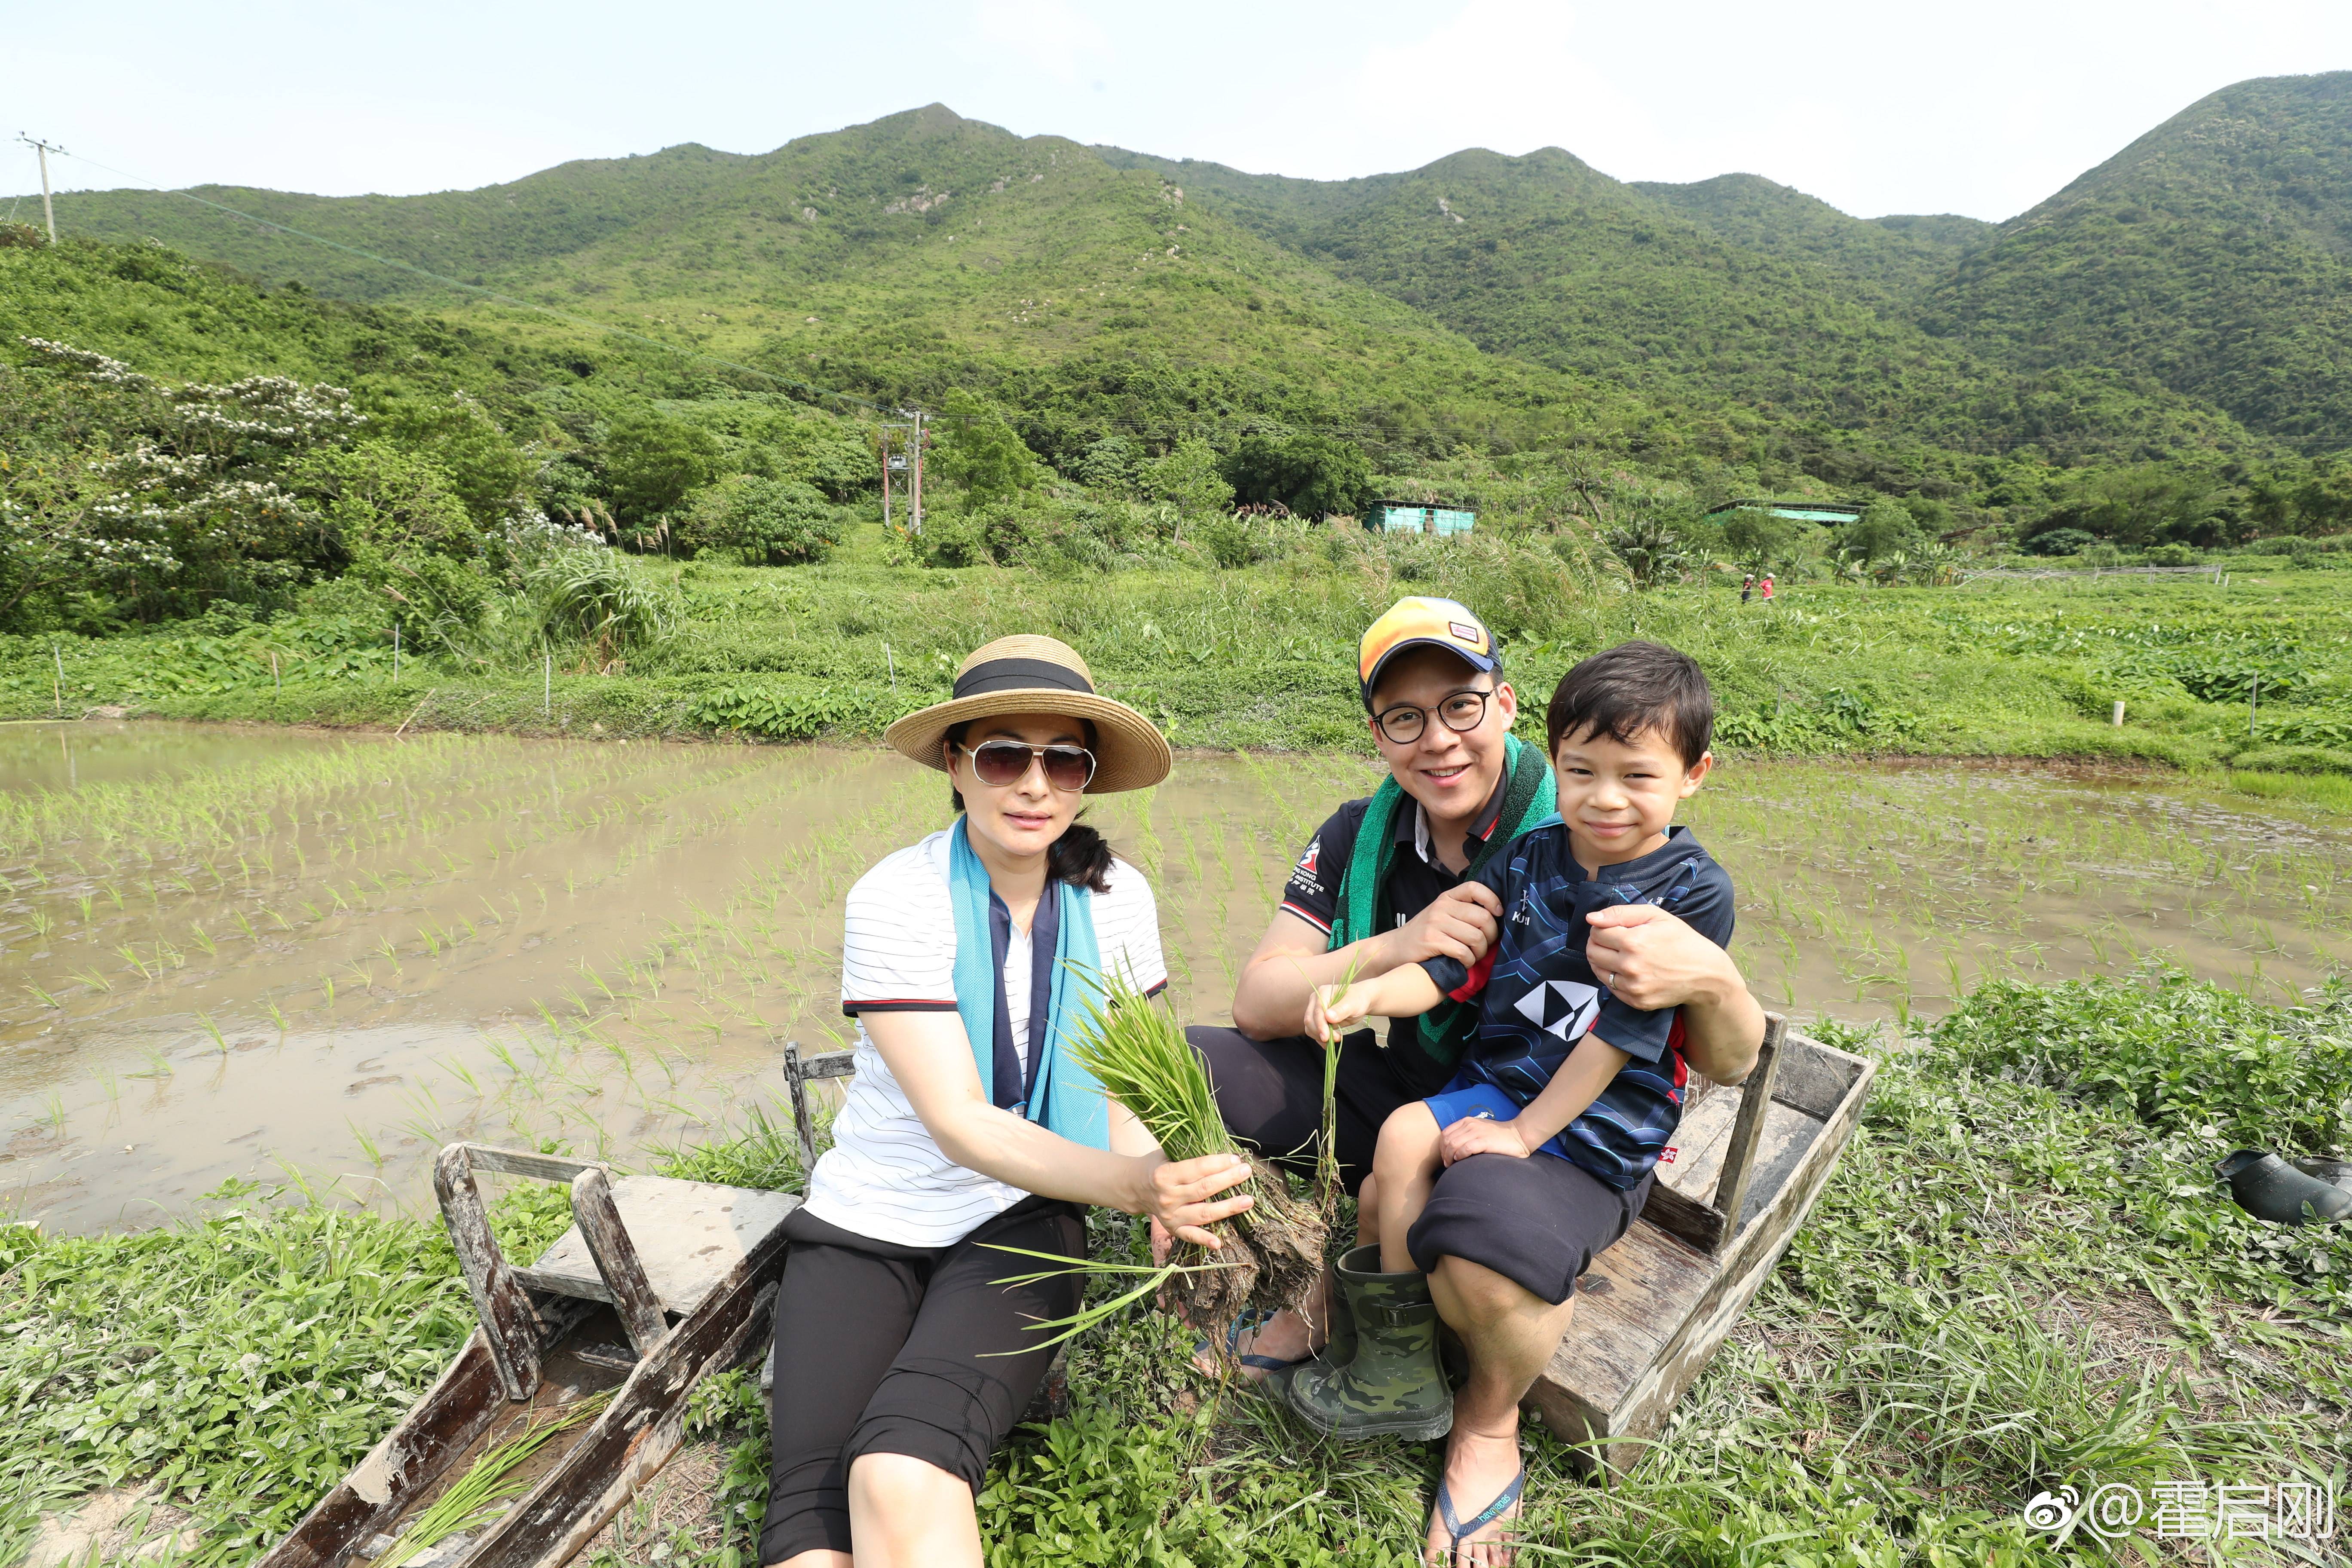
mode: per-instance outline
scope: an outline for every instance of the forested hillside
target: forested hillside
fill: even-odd
[[[63,243],[0,225],[0,630],[113,629],[213,612],[323,616],[324,637],[373,637],[390,623],[463,661],[565,636],[605,662],[659,615],[606,545],[757,565],[814,562],[880,515],[877,423],[887,409],[929,411],[927,528],[889,546],[906,563],[1084,571],[1241,565],[1295,553],[1294,520],[1355,516],[1379,497],[1457,502],[1548,573],[1559,562],[1644,588],[1730,569],[1934,582],[2002,551],[2185,563],[2198,551],[2352,528],[2351,346],[2338,294],[2352,221],[2342,136],[2324,123],[2349,78],[2252,83],[2202,104],[2036,213],[1999,229],[1947,215],[1862,221],[1756,175],[1636,188],[1553,148],[1516,159],[1472,150],[1410,173],[1312,183],[1011,133],[933,106],[745,157],[697,147],[554,169],[507,186],[404,199],[76,192],[59,200]],[[1760,494],[1851,501],[1862,514],[1838,531],[1710,509]]]
[[[2352,71],[2241,82],[2191,106],[2002,229],[1997,241],[1965,258],[1925,313],[1929,329],[1964,339],[1989,356],[2030,371],[2095,363],[2153,377],[2176,393],[2223,408],[2248,426],[2314,454],[2352,447]]]
[[[1471,150],[1415,171],[1329,183],[1271,176],[1003,132],[933,106],[745,157],[688,145],[645,157],[568,164],[501,187],[415,197],[334,199],[206,189],[206,199],[534,301],[896,398],[933,397],[951,380],[1024,406],[1039,402],[1023,376],[1088,358],[1162,363],[1217,413],[1372,426],[1390,440],[1433,407],[1454,431],[1486,429],[1498,413],[1576,408],[1577,420],[1730,451],[1766,446],[1835,481],[1899,486],[1923,447],[1958,453],[2032,450],[2057,461],[2266,457],[2270,414],[2251,431],[2231,415],[2268,406],[2210,397],[2159,354],[2105,352],[2079,333],[2040,346],[1950,292],[1958,268],[2001,252],[1990,226],[1949,216],[1860,220],[1753,174],[1683,186],[1623,184],[1554,148],[1515,159]],[[69,194],[59,211],[70,232],[165,243],[338,295],[462,306],[463,292],[160,194]],[[2305,449],[2328,447],[2322,413],[2283,431]],[[1158,439],[1176,407],[1158,398],[1131,435]]]

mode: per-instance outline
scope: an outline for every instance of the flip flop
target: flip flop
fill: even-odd
[[[1457,1563],[1465,1536],[1471,1535],[1495,1521],[1519,1501],[1528,1476],[1523,1466],[1497,1497],[1466,1524],[1458,1519],[1448,1487],[1441,1478],[1436,1496],[1436,1506],[1441,1525],[1448,1533],[1447,1562],[1450,1568]]]
[[[1244,1309],[1231,1324],[1225,1336],[1227,1352],[1246,1367],[1269,1373],[1280,1372],[1297,1366],[1313,1358],[1312,1354],[1294,1360],[1283,1360],[1269,1356],[1239,1351],[1238,1341],[1243,1333],[1262,1328],[1276,1314],[1265,1309]],[[1197,1341],[1192,1353],[1195,1362],[1212,1352],[1211,1339],[1204,1335]]]

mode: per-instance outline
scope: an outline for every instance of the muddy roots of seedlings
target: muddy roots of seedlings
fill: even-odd
[[[1220,1331],[1250,1308],[1271,1311],[1303,1306],[1322,1273],[1327,1225],[1320,1209],[1294,1196],[1282,1170],[1253,1155],[1247,1155],[1254,1179],[1245,1188],[1256,1201],[1246,1213],[1214,1227],[1226,1238],[1224,1247],[1213,1253],[1196,1247],[1180,1247],[1172,1263],[1228,1265],[1175,1276],[1169,1287],[1170,1301],[1188,1321]]]

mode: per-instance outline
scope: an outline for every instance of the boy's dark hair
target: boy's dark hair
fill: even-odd
[[[1686,767],[1695,765],[1709,748],[1715,715],[1711,689],[1699,665],[1685,654],[1657,643],[1634,640],[1584,659],[1559,680],[1547,710],[1548,750],[1555,758],[1563,736],[1603,735],[1630,746],[1643,731],[1654,731],[1672,745]]]

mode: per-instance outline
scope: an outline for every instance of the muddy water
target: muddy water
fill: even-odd
[[[545,1139],[620,1158],[777,1110],[776,1046],[792,1037],[818,1049],[847,1037],[837,1006],[839,905],[849,883],[878,857],[946,820],[942,781],[881,752],[320,735],[147,724],[0,726],[0,1205],[71,1229],[151,1224],[229,1178],[307,1181],[364,1203],[418,1203],[426,1155],[446,1138]],[[2147,776],[1992,766],[1773,763],[1723,768],[1687,815],[1742,887],[1738,955],[1769,1004],[1849,1018],[1938,1011],[1979,976],[2121,971],[2155,954],[2283,1000],[2352,954],[2352,837],[2338,821],[2224,804]],[[1372,784],[1370,766],[1349,758],[1188,758],[1167,786],[1097,803],[1094,818],[1155,880],[1181,1016],[1222,1019],[1238,966],[1270,918],[1280,877],[1329,805]]]

